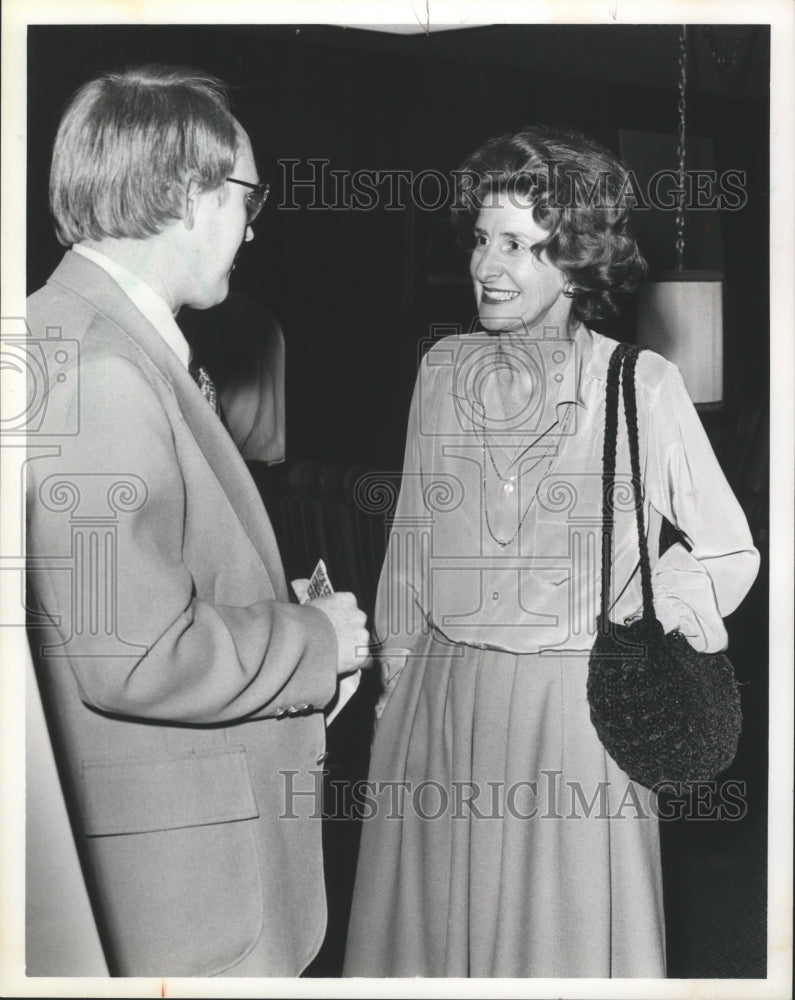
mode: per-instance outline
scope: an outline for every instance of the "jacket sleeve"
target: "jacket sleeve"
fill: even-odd
[[[326,705],[336,689],[337,646],[332,624],[320,610],[275,599],[273,587],[220,487],[217,496],[199,508],[213,514],[202,527],[208,544],[225,553],[226,572],[239,572],[240,580],[227,604],[216,592],[211,559],[201,564],[186,539],[187,512],[196,499],[188,495],[182,463],[198,459],[185,453],[188,435],[176,435],[160,397],[139,368],[122,356],[95,356],[80,368],[80,391],[61,398],[55,385],[49,402],[55,422],[78,427],[80,432],[58,439],[57,454],[31,461],[28,476],[28,554],[35,601],[55,625],[57,645],[41,655],[58,656],[74,671],[84,702],[102,711],[149,720],[209,724],[280,715],[291,708],[306,711]],[[115,476],[122,492],[116,499],[125,508],[109,529],[74,531],[92,505],[92,491],[110,490]],[[89,567],[92,561],[103,568],[93,590],[86,587],[78,564]],[[71,422],[66,411],[79,407]]]
[[[698,650],[714,652],[724,648],[728,641],[722,620],[738,606],[750,588],[759,569],[759,554],[754,546],[745,515],[724,476],[677,368],[667,363],[661,379],[647,391],[648,436],[645,481],[647,501],[685,535],[691,550],[677,543],[662,556],[652,571],[656,614],[668,632],[678,627]]]

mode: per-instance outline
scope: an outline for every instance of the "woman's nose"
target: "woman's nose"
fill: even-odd
[[[478,280],[483,282],[498,275],[501,271],[502,266],[501,259],[499,252],[491,246],[487,246],[481,250],[475,252],[473,273]]]

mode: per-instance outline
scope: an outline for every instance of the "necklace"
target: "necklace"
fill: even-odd
[[[503,490],[507,493],[512,493],[515,488],[514,484],[518,478],[530,471],[541,461],[541,457],[537,458],[531,465],[527,464],[523,470],[512,475],[503,475],[497,465],[491,448],[487,440],[485,422],[483,422],[482,429],[483,465],[485,470],[487,454],[495,473],[503,484]],[[542,435],[520,450],[509,463],[506,470],[510,469],[533,447],[546,435]]]
[[[513,468],[524,456],[546,436],[555,424],[516,451],[506,466],[505,475],[501,472],[494,457],[493,451],[487,440],[486,425],[487,415],[484,399],[482,395],[479,400],[481,412],[481,426],[483,449],[483,465],[485,474],[487,451],[489,461],[501,483],[506,494],[514,493],[516,480],[533,469],[541,461],[541,457],[537,458],[532,464],[527,464],[521,472],[517,471],[512,475],[508,475],[509,470]],[[546,400],[546,407],[557,406],[557,400],[560,396],[562,375],[556,375],[557,385],[554,401],[551,397]],[[560,351],[561,357],[565,359],[565,355]],[[568,417],[568,408],[564,420]]]
[[[485,459],[487,447],[484,433],[483,443],[484,456],[482,482],[483,507],[487,529],[493,540],[502,548],[509,546],[516,540],[538,493],[538,488],[534,493],[518,522],[516,530],[510,539],[504,540],[497,536],[492,527],[488,510],[486,483],[486,473],[487,467]],[[512,493],[515,488],[514,483],[518,476],[518,473],[506,478],[500,472],[495,463],[490,448],[488,452],[493,467],[498,477],[503,484],[503,488],[506,493]],[[568,404],[564,417],[560,424],[560,433],[561,439],[565,436],[573,404]],[[558,453],[559,448],[551,451],[547,465],[542,475],[541,480],[547,475]]]
[[[485,478],[486,457],[487,453],[495,473],[503,484],[503,488],[506,493],[512,493],[514,490],[514,483],[519,473],[509,476],[504,476],[500,471],[495,462],[491,449],[486,440],[485,423],[483,426],[483,458],[484,476]],[[511,462],[508,468],[511,468],[515,463]]]

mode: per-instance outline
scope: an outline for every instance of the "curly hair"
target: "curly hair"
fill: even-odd
[[[615,156],[593,140],[577,132],[538,126],[495,137],[465,159],[458,173],[458,193],[451,212],[460,237],[471,239],[473,223],[481,209],[500,193],[515,197],[532,209],[534,221],[550,234],[531,249],[537,258],[544,252],[548,261],[564,274],[569,284],[573,318],[584,323],[611,318],[619,312],[624,301],[644,278],[648,268],[629,225],[634,200],[631,174]]]

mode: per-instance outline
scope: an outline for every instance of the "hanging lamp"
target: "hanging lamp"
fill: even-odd
[[[720,271],[685,270],[686,125],[687,41],[686,28],[683,24],[680,31],[679,56],[678,139],[677,144],[679,196],[676,213],[676,267],[674,271],[661,273],[641,287],[638,297],[637,342],[654,350],[679,367],[692,402],[703,408],[718,408],[723,402],[723,275]]]

